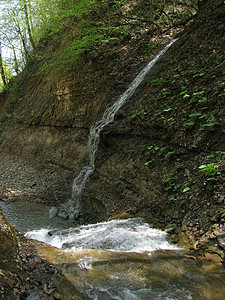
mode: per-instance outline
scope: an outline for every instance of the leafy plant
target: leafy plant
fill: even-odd
[[[184,98],[182,99],[186,99],[190,97],[190,95],[188,93],[187,89],[183,89],[180,93],[180,95]]]
[[[212,130],[214,130],[216,125],[217,125],[217,122],[215,122],[215,116],[214,118],[213,114],[209,113],[210,114],[205,114],[201,117],[204,117],[206,120],[207,121],[203,124],[201,124],[199,130],[203,130],[207,128],[207,127],[211,129]]]
[[[208,176],[207,180],[214,180],[215,178],[214,176],[221,174],[218,170],[218,166],[214,163],[209,163],[211,164],[204,164],[200,166],[199,167],[199,171],[206,174]]]
[[[128,117],[128,121],[132,121],[131,120],[138,117],[142,119],[144,118],[144,114],[145,115],[148,113],[143,110],[140,111],[137,111]]]
[[[5,112],[5,116],[6,115],[8,119],[12,119],[13,115],[10,113]]]
[[[35,110],[32,109],[31,113],[29,115],[32,117],[38,117],[39,116],[39,112],[38,114]]]
[[[184,193],[190,190],[190,187],[185,187],[187,188],[184,188],[182,192]]]
[[[151,81],[151,85],[156,86],[164,82],[164,79],[162,78],[158,78],[160,79],[155,79]]]
[[[163,97],[164,98],[165,98],[171,94],[169,90],[168,92],[168,89],[164,88],[161,90],[161,93]]]
[[[193,126],[195,123],[195,121],[189,120],[185,122],[182,124],[185,126]]]

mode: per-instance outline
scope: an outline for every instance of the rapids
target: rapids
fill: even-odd
[[[171,244],[166,233],[160,230],[152,228],[141,218],[116,220],[61,230],[56,229],[43,229],[27,232],[26,236],[49,244],[55,247],[40,248],[40,255],[55,265],[59,266],[67,278],[72,282],[76,289],[90,299],[101,300],[129,300],[166,299],[170,300],[197,299],[222,300],[225,292],[224,273],[207,272],[196,264],[195,260],[187,255],[184,250],[176,245]]]
[[[35,243],[38,255],[60,268],[65,277],[73,284],[74,288],[84,295],[84,299],[107,300],[147,300],[151,299],[180,300],[192,299],[223,300],[225,293],[225,277],[224,270],[219,270],[213,262],[209,262],[208,269],[203,268],[183,249],[171,243],[167,234],[160,230],[152,228],[141,218],[136,218],[123,220],[119,219],[105,222],[74,227],[67,220],[54,218],[47,225],[46,207],[29,203],[1,203],[2,207],[7,218],[14,224],[16,229],[22,229],[29,228],[26,234],[27,238],[36,239],[46,243]]]

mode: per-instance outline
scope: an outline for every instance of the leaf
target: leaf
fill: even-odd
[[[193,121],[188,121],[183,124],[185,126],[192,126],[196,123]]]
[[[214,122],[209,122],[211,123],[206,123],[205,126],[210,127],[215,126],[217,124]]]
[[[203,114],[199,112],[196,112],[189,115],[190,118],[193,117],[201,116]]]
[[[193,97],[194,96],[200,95],[205,93],[205,91],[199,91],[201,92],[197,92],[193,93]]]
[[[214,177],[210,177],[206,180],[209,181],[215,180],[215,178]]]
[[[199,166],[200,171],[202,169],[204,169],[208,166],[206,165],[203,165]]]
[[[205,115],[207,114],[204,114],[198,118],[201,119],[207,116]]]
[[[183,200],[180,202],[180,206],[181,206],[187,201]]]
[[[168,199],[169,201],[173,201],[176,200],[174,196],[172,194]]]
[[[185,187],[187,188],[184,188],[182,192],[184,193],[190,190],[190,187]]]
[[[215,120],[215,117],[210,113],[208,117],[207,122],[211,122]]]
[[[205,128],[205,124],[201,124],[199,130],[204,130]]]
[[[207,101],[208,101],[207,97],[203,97],[202,99],[198,100],[198,103],[203,103]]]
[[[170,107],[163,109],[163,112],[167,112],[172,110],[172,108]]]
[[[180,95],[186,94],[187,92],[187,90],[185,90],[181,92]]]

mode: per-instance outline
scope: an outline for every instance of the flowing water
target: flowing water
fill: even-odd
[[[61,224],[57,218],[52,219],[50,225],[46,213],[46,207],[25,203],[8,203],[0,202],[5,214],[18,230],[24,231],[26,227],[30,230],[26,234],[27,238],[34,239],[44,242],[54,247],[47,247],[41,244],[37,247],[40,256],[60,268],[66,277],[80,293],[84,294],[84,299],[107,300],[147,300],[152,299],[179,300],[192,299],[223,300],[225,293],[225,276],[224,271],[219,270],[211,263],[210,270],[206,271],[202,268],[181,248],[171,243],[166,233],[160,230],[152,228],[141,218],[136,218],[123,220],[119,219],[101,223],[72,227],[68,220],[61,219]]]
[[[100,137],[101,132],[106,126],[114,121],[115,116],[119,110],[125,103],[134,93],[138,87],[145,77],[155,65],[158,61],[175,41],[173,40],[167,44],[141,71],[131,83],[125,92],[118,98],[116,102],[105,111],[101,120],[95,123],[91,128],[89,133],[88,142],[87,164],[84,166],[78,175],[74,180],[72,187],[72,196],[70,200],[59,207],[58,215],[64,217],[68,217],[72,219],[80,214],[81,206],[81,195],[90,176],[94,172],[95,168],[95,159]]]
[[[58,227],[59,228],[67,228],[72,226],[72,221],[67,219],[63,219],[58,217],[51,219],[50,220],[48,211],[50,207],[43,205],[34,203],[20,202],[22,201],[16,202],[18,201],[12,202],[6,202],[0,201],[0,207],[3,209],[5,217],[15,226],[18,231],[22,232],[26,232],[32,230],[39,229],[43,227],[46,228]]]
[[[27,232],[26,236],[49,244],[57,248],[45,250],[45,258],[54,264],[59,266],[70,281],[76,288],[80,292],[92,299],[101,300],[127,300],[168,299],[172,300],[195,299],[204,299],[215,300],[224,299],[225,291],[225,273],[207,272],[196,264],[195,260],[189,258],[181,248],[176,245],[171,244],[166,233],[160,230],[152,228],[141,218],[132,218],[134,219],[116,220],[61,230],[55,229],[50,230],[43,229]]]

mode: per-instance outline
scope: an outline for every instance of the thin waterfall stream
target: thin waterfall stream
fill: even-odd
[[[81,170],[77,177],[74,180],[72,186],[72,195],[70,200],[60,206],[59,209],[58,215],[62,217],[68,217],[72,219],[80,214],[81,204],[81,196],[83,191],[90,176],[94,172],[95,168],[95,159],[101,133],[106,126],[114,121],[115,116],[119,110],[125,103],[134,93],[145,77],[150,71],[176,40],[176,38],[167,44],[141,71],[131,83],[124,93],[119,97],[113,105],[106,109],[101,120],[97,122],[91,127],[88,138],[87,163]],[[56,211],[56,207],[50,210],[50,216]]]

